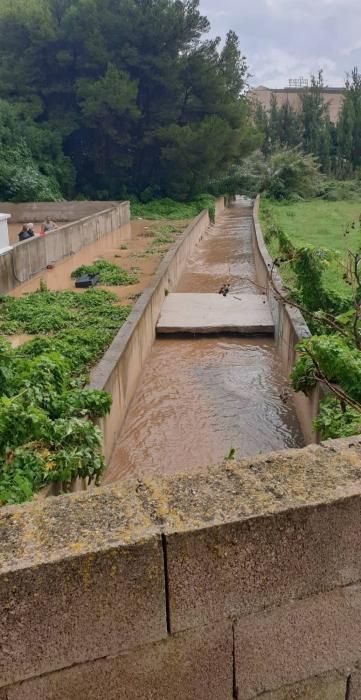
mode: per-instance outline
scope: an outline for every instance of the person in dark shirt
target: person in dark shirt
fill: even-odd
[[[34,233],[31,229],[30,231],[27,224],[24,224],[21,231],[18,235],[19,240],[20,242],[28,239],[32,237],[34,237]]]

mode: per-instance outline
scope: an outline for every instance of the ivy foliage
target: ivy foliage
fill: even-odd
[[[321,435],[324,440],[328,439],[342,437],[348,437],[356,434],[361,431],[360,412],[347,405],[342,407],[337,398],[331,395],[327,395],[321,402],[318,416],[314,421],[314,427]]]
[[[348,251],[347,258],[343,261],[337,252],[309,245],[297,247],[274,219],[267,208],[263,213],[266,243],[277,256],[275,262],[282,270],[282,275],[286,281],[286,300],[297,305],[303,313],[313,336],[297,345],[297,359],[291,373],[293,389],[309,394],[319,382],[332,393],[320,402],[320,410],[314,424],[323,439],[350,435],[361,431],[361,245],[357,252]],[[337,264],[332,268],[349,284],[350,296],[343,296],[330,288],[325,280],[325,273],[331,263],[336,259]],[[351,227],[347,225],[344,235],[346,240],[350,230],[357,229],[354,222]]]
[[[313,312],[322,311],[328,314],[339,314],[347,311],[350,307],[350,299],[345,297],[333,290],[331,292],[325,284],[323,274],[328,267],[332,258],[336,254],[328,249],[311,246],[305,246],[294,250],[292,262],[292,268],[296,276],[296,287],[300,292],[300,297],[301,302],[307,310]]]
[[[104,461],[101,450],[101,432],[94,424],[95,420],[105,415],[110,410],[111,398],[107,393],[86,388],[88,370],[104,351],[129,314],[129,307],[120,306],[115,296],[103,290],[90,289],[83,293],[39,291],[19,298],[5,297],[0,298],[0,332],[6,335],[28,333],[37,335],[19,348],[13,348],[4,337],[0,338],[0,504],[21,502],[30,498],[36,491],[50,483],[57,482],[65,487],[76,477],[97,483],[104,468]]]
[[[322,372],[330,383],[341,386],[350,398],[361,404],[361,354],[358,349],[349,345],[345,339],[336,335],[315,336],[299,345],[300,359],[296,364],[292,374],[293,385],[296,390],[306,391],[314,386],[317,378],[318,368],[322,368]]]
[[[291,374],[294,389],[308,394],[319,381],[334,393],[321,400],[319,414],[313,424],[323,439],[353,435],[361,430],[361,331],[359,315],[359,285],[355,279],[354,298],[344,298],[336,292],[328,290],[323,281],[323,273],[329,254],[325,255],[311,248],[304,248],[296,252],[294,266],[302,303],[306,310],[306,317],[313,332],[318,334],[297,345],[298,357]],[[313,313],[308,317],[307,310]]]

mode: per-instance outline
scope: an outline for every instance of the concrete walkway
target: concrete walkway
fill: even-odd
[[[192,256],[188,261],[185,272],[177,289],[165,299],[157,326],[157,334],[188,333],[192,334],[235,333],[242,335],[273,335],[274,325],[267,299],[258,286],[253,247],[253,221],[250,201],[238,199],[237,203],[229,209],[225,210],[214,226],[209,227],[206,235],[198,244]],[[218,293],[225,285],[229,291],[226,297]]]
[[[202,334],[235,332],[241,335],[265,334],[273,334],[274,326],[266,297],[260,294],[241,294],[224,296],[220,294],[210,293],[175,293],[168,296],[163,305],[157,327],[157,334],[185,333]]]

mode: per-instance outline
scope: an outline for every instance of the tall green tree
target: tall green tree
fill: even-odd
[[[275,150],[279,146],[280,138],[280,113],[277,102],[276,96],[272,92],[270,107],[269,119],[268,128],[267,134],[268,140],[271,146],[271,150]]]
[[[52,200],[61,199],[62,194],[70,193],[74,178],[74,172],[70,161],[63,155],[61,138],[44,125],[38,125],[29,117],[26,110],[20,106],[12,104],[7,101],[0,99],[0,199],[4,201],[9,200],[21,201],[29,199],[36,200]]]
[[[337,131],[338,145],[337,151],[338,159],[338,165],[342,173],[348,174],[349,171],[361,166],[361,76],[355,67],[350,77],[346,82],[346,91]]]
[[[279,141],[281,145],[291,148],[298,147],[302,142],[302,123],[301,118],[291,106],[288,101],[282,105],[279,111]]]
[[[311,153],[318,157],[324,172],[329,172],[331,164],[331,144],[330,123],[328,113],[328,106],[323,97],[323,76],[322,71],[319,71],[318,76],[311,76],[311,84],[309,88],[301,93],[301,100],[302,106],[301,115],[303,130],[303,143],[305,152]]]

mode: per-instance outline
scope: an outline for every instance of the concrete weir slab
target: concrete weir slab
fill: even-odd
[[[167,296],[163,305],[157,325],[157,334],[183,333],[204,334],[231,332],[242,335],[261,334],[273,335],[274,331],[274,326],[266,295],[242,294],[224,296],[216,293],[174,293]]]

